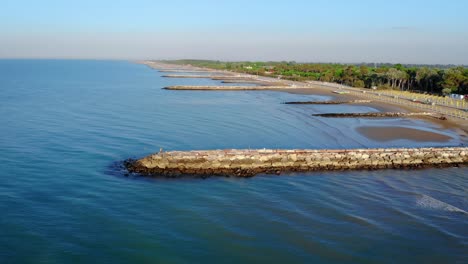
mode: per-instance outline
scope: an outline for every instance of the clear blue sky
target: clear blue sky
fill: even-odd
[[[45,58],[123,58],[127,59],[160,58],[202,58],[226,60],[282,60],[346,62],[381,61],[411,63],[445,63],[468,64],[468,0],[447,0],[443,1],[425,0],[388,1],[382,0],[337,0],[331,1],[315,0],[263,1],[246,0],[228,1],[200,0],[196,1],[104,0],[55,0],[0,0],[0,57]]]

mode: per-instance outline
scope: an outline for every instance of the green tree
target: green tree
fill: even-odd
[[[463,74],[463,68],[457,68],[459,67],[455,68],[451,68],[444,71],[443,76],[442,87],[445,89],[450,89],[452,93],[453,92],[459,92],[460,89],[464,81],[465,77]]]
[[[363,80],[355,80],[353,86],[356,87],[363,88],[364,86],[365,85]]]

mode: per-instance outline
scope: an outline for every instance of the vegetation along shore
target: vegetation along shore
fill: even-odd
[[[441,66],[389,64],[341,64],[323,63],[317,64],[289,62],[228,62],[197,60],[174,60],[176,61],[165,61],[172,64],[185,65],[189,65],[219,70],[225,70],[262,76],[275,77],[279,77],[286,80],[297,81],[317,81],[343,84],[348,86],[362,88],[395,89],[407,91],[413,91],[426,92],[438,94],[448,94],[452,93],[463,94],[468,94],[468,68],[461,66]]]

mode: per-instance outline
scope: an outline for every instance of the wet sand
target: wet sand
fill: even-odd
[[[417,129],[405,127],[400,127],[396,126],[388,127],[364,126],[363,127],[359,127],[355,130],[367,138],[377,141],[384,142],[402,139],[410,140],[420,142],[448,142],[454,138],[446,135],[428,131]]]
[[[458,134],[465,143],[468,144],[468,122],[464,122],[463,120],[457,120],[449,117],[447,120],[440,120],[432,117],[418,116],[416,118],[435,124],[442,130],[451,130]],[[294,94],[315,95],[321,95],[330,96],[332,100],[356,100],[363,99],[362,97],[350,94],[336,94],[331,92],[335,89],[316,86],[303,89],[285,89],[280,91]],[[363,105],[371,107],[383,112],[422,112],[422,110],[405,105],[399,105],[381,101],[373,101],[369,103],[355,104],[356,105]],[[430,136],[426,134],[426,141],[432,141],[437,142],[437,139],[431,140]],[[390,130],[392,127],[388,127]]]

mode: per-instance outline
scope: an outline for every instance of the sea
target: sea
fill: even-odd
[[[143,65],[127,61],[73,60],[0,60],[0,263],[468,263],[468,168],[292,173],[277,175],[260,175],[250,178],[214,177],[150,178],[127,173],[121,164],[125,159],[142,157],[158,151],[222,149],[295,148],[330,149],[388,147],[430,147],[467,145],[456,132],[419,119],[332,119],[311,116],[316,113],[379,111],[371,107],[356,105],[286,105],[285,101],[326,100],[332,97],[271,91],[170,91],[161,88],[172,85],[223,85],[219,80],[163,78],[163,73]],[[453,138],[445,142],[415,141],[400,139],[380,142],[369,139],[356,131],[363,126],[399,126],[440,133]]]

